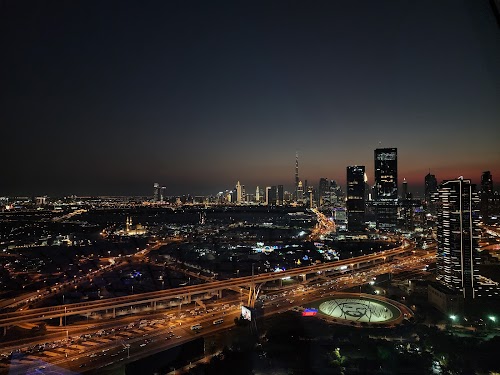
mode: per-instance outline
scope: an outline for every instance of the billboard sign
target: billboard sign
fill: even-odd
[[[302,315],[303,316],[315,316],[317,314],[318,310],[313,308],[307,308],[303,310]]]
[[[243,319],[250,321],[252,320],[251,317],[251,310],[247,307],[242,305],[241,308],[241,315]]]

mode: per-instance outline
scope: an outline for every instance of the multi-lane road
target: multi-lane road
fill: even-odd
[[[186,309],[175,309],[147,316],[148,322],[157,321],[154,327],[149,324],[139,326],[138,320],[143,318],[130,316],[123,319],[92,323],[92,328],[85,324],[80,327],[67,327],[72,331],[68,341],[62,340],[60,347],[45,350],[41,359],[49,363],[41,364],[35,355],[25,356],[18,360],[11,360],[9,374],[22,373],[27,369],[39,366],[60,366],[80,372],[89,369],[136,360],[177,345],[194,338],[198,335],[210,334],[218,330],[227,329],[234,325],[233,318],[239,315],[239,297],[234,295],[203,309],[198,308],[198,313],[190,315],[196,309],[191,306]],[[264,311],[264,315],[272,315],[330,295],[340,290],[367,283],[374,275],[401,269],[421,269],[425,263],[432,261],[432,255],[427,256],[410,256],[404,259],[375,265],[363,271],[336,276],[328,280],[315,281],[314,285],[307,286],[296,284],[271,295],[262,296],[259,303]],[[189,327],[193,324],[201,324],[203,328],[200,334],[194,333]],[[90,333],[88,339],[81,339],[81,331]],[[136,323],[132,329],[124,326],[135,319]],[[107,330],[108,335],[96,336],[95,332]],[[221,325],[213,325],[213,320],[224,319]]]
[[[189,301],[197,296],[202,296],[208,293],[219,293],[223,290],[238,287],[246,287],[281,279],[287,277],[303,277],[320,272],[326,272],[340,269],[345,266],[353,268],[385,261],[401,254],[411,252],[414,246],[407,241],[401,246],[394,249],[339,261],[291,269],[278,273],[274,272],[213,282],[161,291],[152,292],[89,302],[69,304],[64,306],[58,306],[30,309],[8,313],[0,314],[0,327],[6,327],[22,323],[37,322],[57,318],[66,318],[73,315],[86,315],[93,312],[112,310],[115,315],[117,309],[125,309],[135,305],[148,304],[155,306],[159,302],[180,299],[185,299]]]

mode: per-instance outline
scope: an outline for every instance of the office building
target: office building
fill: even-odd
[[[481,180],[481,187],[480,198],[481,202],[480,206],[481,214],[483,220],[488,220],[487,219],[491,213],[493,204],[493,195],[494,197],[492,176],[490,171],[486,171],[482,173]]]
[[[303,203],[304,199],[304,194],[303,185],[302,181],[299,181],[297,189],[297,197],[296,201],[300,203]]]
[[[271,193],[270,193],[272,188],[271,186],[267,186],[265,189],[265,204],[268,205],[270,204],[270,197]]]
[[[166,187],[164,186],[162,186],[160,190],[160,202],[162,202],[162,203],[166,201]]]
[[[401,199],[399,207],[400,211],[399,210],[398,226],[406,230],[413,231],[415,228],[415,224],[419,224],[422,225],[424,221],[424,211],[422,207],[422,203],[420,199],[414,199],[412,195],[408,190],[408,184],[405,178],[402,185],[402,190]]]
[[[296,153],[295,170],[295,185],[294,198],[296,201],[300,201],[298,200],[303,198],[299,194],[299,184],[300,180],[299,179],[299,169],[298,156],[298,152]]]
[[[350,231],[361,231],[364,229],[365,221],[365,166],[347,166],[347,198],[346,202],[347,216],[347,229]]]
[[[436,192],[438,187],[437,180],[435,176],[435,175],[428,173],[425,177],[425,199],[426,203],[432,202],[431,201],[431,196]]]
[[[397,223],[398,193],[398,180],[397,157],[397,148],[382,148],[375,150],[374,154],[375,168],[374,205],[376,217],[377,228],[385,230],[395,230]]]
[[[329,206],[330,202],[330,183],[328,179],[326,178],[320,178],[318,189],[319,201],[319,206],[321,207],[325,206]]]
[[[159,202],[160,200],[160,196],[161,194],[160,189],[161,191],[160,184],[158,183],[154,183],[153,188],[153,202]]]
[[[278,195],[277,194],[277,186],[271,186],[268,193],[269,195],[268,200],[268,204],[271,205],[276,206],[277,204]]]
[[[277,204],[280,205],[284,205],[284,186],[282,185],[278,185],[277,190]]]
[[[437,280],[451,291],[461,295],[467,299],[475,298],[478,291],[479,281],[478,264],[480,260],[478,250],[478,240],[480,233],[478,226],[478,213],[477,206],[479,201],[478,195],[475,191],[475,187],[470,180],[460,179],[446,181],[441,184],[438,190],[433,196],[437,210]]]
[[[435,176],[435,175],[429,173],[425,177],[425,203],[427,207],[427,211],[433,214],[435,213],[434,203],[433,202],[431,198],[432,195],[436,192],[438,187],[437,180]]]
[[[344,194],[340,186],[336,182],[335,180],[331,180],[326,178],[321,178],[319,182],[318,191],[318,203],[319,207],[324,208],[330,208],[342,206],[341,202],[343,201]]]
[[[236,203],[241,203],[242,201],[243,194],[242,190],[242,186],[238,180],[235,188],[236,190]]]
[[[407,179],[403,179],[402,187],[402,191],[401,198],[403,201],[410,198],[409,195],[408,188],[408,184],[406,180]]]

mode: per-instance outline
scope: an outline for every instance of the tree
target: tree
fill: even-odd
[[[341,374],[344,374],[345,367],[344,369],[343,365],[344,365],[346,361],[346,357],[341,355],[340,350],[340,348],[336,348],[331,352],[329,354],[329,361],[332,366],[333,367],[339,370]]]

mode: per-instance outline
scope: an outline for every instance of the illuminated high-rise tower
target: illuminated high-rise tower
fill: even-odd
[[[236,203],[241,203],[242,199],[242,186],[239,181],[237,181],[236,188]]]
[[[404,200],[408,199],[408,184],[405,178],[403,180],[402,189],[402,193],[401,197],[403,201]]]
[[[360,231],[364,229],[365,217],[365,166],[347,166],[347,197],[346,206],[347,210],[348,230],[351,231]]]
[[[299,186],[299,181],[300,183],[299,176],[299,167],[298,156],[298,152],[296,152],[295,172],[295,200],[297,201],[303,197],[300,197],[299,194],[299,190],[298,192]]]
[[[271,186],[267,186],[265,189],[265,203],[266,205],[270,205],[271,204],[270,200],[271,192],[272,187]]]
[[[395,229],[397,221],[398,187],[397,148],[383,148],[381,149],[376,149],[374,153],[375,169],[375,182],[374,191],[375,199],[374,203],[377,223],[377,228],[391,230]]]
[[[479,287],[479,280],[478,265],[480,260],[479,255],[478,241],[480,234],[477,205],[480,201],[471,180],[458,179],[446,181],[441,184],[437,192],[432,196],[437,206],[437,280],[454,292],[462,294],[464,298],[474,298],[482,292]]]
[[[280,205],[284,205],[284,186],[282,185],[278,185],[277,190],[277,204]]]
[[[326,178],[320,178],[318,190],[318,194],[319,198],[318,206],[322,207],[324,205],[326,206],[330,204],[330,183],[328,179]]]
[[[164,186],[162,186],[160,190],[160,202],[165,202],[166,198],[166,187]]]
[[[297,197],[296,201],[299,202],[303,202],[304,194],[303,186],[302,181],[299,181],[297,187],[297,191],[296,195]]]
[[[427,204],[431,203],[431,195],[435,193],[437,190],[438,185],[437,182],[436,176],[430,173],[428,173],[425,177],[425,200]]]
[[[492,175],[490,171],[486,171],[482,173],[481,180],[481,193],[480,197],[481,201],[481,213],[483,220],[487,220],[487,219],[491,212],[491,208],[493,199],[493,186]]]
[[[160,184],[158,183],[154,183],[153,190],[153,201],[155,202],[159,202],[160,198]]]

